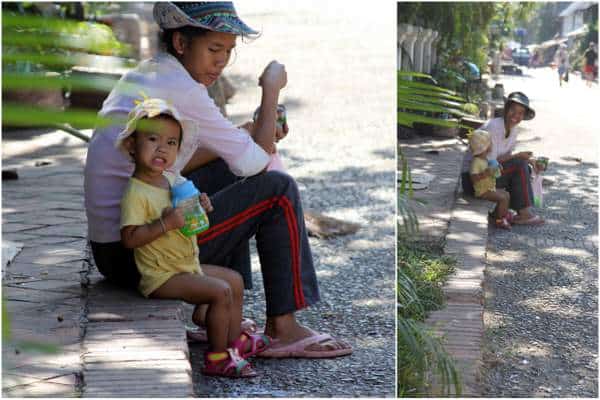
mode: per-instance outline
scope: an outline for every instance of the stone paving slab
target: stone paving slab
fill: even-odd
[[[193,394],[181,302],[147,300],[134,291],[128,292],[107,285],[89,263],[90,254],[86,238],[87,230],[83,202],[83,161],[86,144],[61,132],[30,131],[2,132],[3,165],[19,169],[19,180],[3,182],[2,198],[3,238],[23,243],[23,248],[3,271],[3,286],[4,300],[10,317],[12,341],[4,341],[2,346],[3,368],[3,396],[11,397],[187,397]],[[56,349],[48,354],[30,350],[24,345],[24,341],[54,345]],[[51,164],[35,168],[35,161],[47,160]]]
[[[420,242],[442,248],[447,234],[457,190],[457,178],[460,174],[465,146],[458,139],[447,139],[443,140],[424,137],[419,138],[403,140],[399,142],[400,149],[408,161],[409,167],[413,175],[427,174],[433,177],[425,190],[414,190],[414,199],[425,201],[425,205],[416,201],[410,201],[417,216],[419,223],[419,233],[416,239]]]
[[[98,273],[93,273],[87,291],[87,319],[86,332],[82,347],[83,373],[84,385],[82,391],[84,397],[175,397],[190,396],[193,392],[188,350],[183,319],[184,307],[182,302],[178,301],[146,299],[135,291],[117,288],[100,279]]]

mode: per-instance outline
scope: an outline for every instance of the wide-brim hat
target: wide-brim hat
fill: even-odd
[[[157,2],[154,6],[153,13],[154,19],[162,29],[174,29],[186,26],[192,26],[206,29],[211,31],[229,33],[244,36],[250,36],[257,35],[259,32],[251,28],[247,25],[239,18],[232,2]]]
[[[469,147],[473,155],[478,155],[486,151],[489,146],[491,142],[491,138],[489,132],[481,129],[477,129],[470,134],[469,139]]]
[[[512,92],[507,96],[505,103],[505,111],[507,110],[511,102],[519,104],[525,107],[526,111],[524,118],[524,120],[532,120],[535,116],[535,111],[531,108],[529,99],[524,93],[520,92]]]
[[[186,146],[185,139],[187,137],[186,132],[189,132],[191,128],[191,122],[184,120],[176,109],[165,100],[156,98],[146,98],[138,103],[128,114],[128,121],[124,130],[120,132],[115,141],[115,147],[128,157],[130,157],[129,152],[123,142],[136,131],[139,121],[143,118],[153,118],[162,115],[170,115],[180,124],[182,131],[181,139],[178,153]]]

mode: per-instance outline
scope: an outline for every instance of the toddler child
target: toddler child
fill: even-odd
[[[471,135],[469,139],[469,146],[473,156],[470,168],[470,176],[474,189],[476,198],[477,197],[497,203],[493,213],[496,227],[504,229],[511,229],[510,221],[511,215],[509,211],[510,194],[505,189],[496,189],[496,168],[490,168],[486,157],[491,150],[491,138],[489,133],[484,130],[475,130]]]
[[[210,347],[204,357],[203,374],[233,377],[251,377],[257,374],[245,359],[266,349],[270,340],[268,336],[252,334],[241,330],[243,295],[243,285],[241,277],[237,272],[226,268],[206,265],[201,269],[198,256],[198,248],[195,237],[187,237],[178,229],[184,226],[184,218],[181,209],[171,207],[171,189],[175,176],[165,171],[174,164],[186,131],[187,124],[173,107],[162,99],[145,99],[130,112],[127,126],[117,137],[115,145],[135,162],[135,169],[122,198],[121,207],[121,239],[125,247],[134,249],[134,255],[137,267],[141,275],[139,290],[145,297],[183,300],[196,306],[192,319],[197,324],[201,323],[199,304],[208,304],[206,315],[207,334]],[[207,195],[201,194],[200,199],[201,204],[209,213],[213,208]]]

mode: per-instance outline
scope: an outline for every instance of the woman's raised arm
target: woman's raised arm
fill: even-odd
[[[254,125],[254,131],[253,140],[269,154],[274,152],[273,144],[275,141],[276,124],[277,114],[276,110],[278,102],[279,92],[287,83],[287,75],[284,65],[272,60],[267,66],[259,78],[259,84],[262,88],[262,96],[259,114]]]

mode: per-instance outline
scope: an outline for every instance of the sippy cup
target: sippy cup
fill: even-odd
[[[493,160],[489,160],[488,163],[489,168],[494,169],[495,171],[495,175],[494,173],[495,178],[499,178],[502,174],[500,169],[500,165],[496,159],[491,159]]]
[[[202,232],[209,228],[209,221],[205,211],[200,204],[199,199],[200,193],[191,181],[179,176],[171,189],[172,195],[173,207],[182,209],[184,215],[185,225],[179,230],[186,236],[192,236]]]

